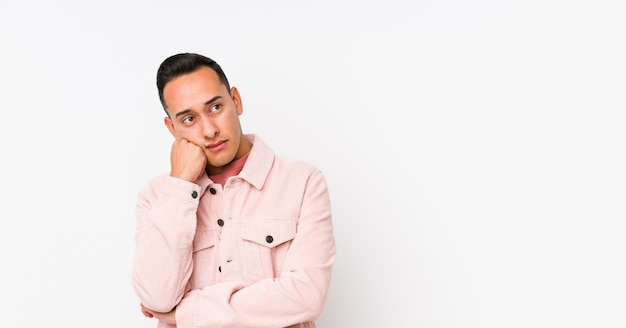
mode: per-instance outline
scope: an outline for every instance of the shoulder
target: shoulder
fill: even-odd
[[[325,177],[319,168],[315,165],[306,161],[288,158],[276,155],[275,157],[274,164],[271,171],[272,171],[271,175],[275,177],[279,176],[283,179],[289,180],[292,184],[297,181],[301,181],[301,183],[308,184],[315,183],[315,181],[325,183]]]
[[[311,173],[315,172],[319,172],[319,169],[313,164],[309,162],[301,160],[284,157],[285,156],[275,155],[275,165],[281,168],[290,169]]]
[[[253,143],[252,152],[248,160],[248,167],[244,167],[245,171],[246,177],[250,177],[250,181],[254,181],[261,185],[266,178],[275,179],[287,179],[295,181],[307,181],[312,177],[317,176],[323,179],[322,175],[317,166],[307,161],[291,158],[274,152],[261,138],[256,135],[251,135],[247,138]]]

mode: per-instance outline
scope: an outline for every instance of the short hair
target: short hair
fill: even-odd
[[[163,93],[165,85],[177,77],[194,72],[204,66],[208,67],[217,73],[220,81],[226,88],[230,94],[230,86],[227,77],[218,63],[212,59],[196,53],[180,53],[171,56],[165,59],[158,68],[156,80],[157,87],[160,101],[167,115],[169,116],[164,100]]]

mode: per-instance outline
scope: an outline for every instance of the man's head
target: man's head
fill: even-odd
[[[213,60],[200,54],[190,53],[181,53],[169,57],[162,62],[157,72],[157,86],[160,100],[165,112],[169,115],[165,101],[164,102],[163,92],[165,85],[173,79],[181,75],[191,73],[204,66],[211,68],[218,75],[219,79],[228,91],[230,91],[230,84],[225,74],[219,64]]]
[[[157,75],[157,85],[161,102],[167,114],[164,120],[165,125],[176,139],[186,139],[201,148],[205,153],[207,160],[206,170],[210,175],[221,173],[225,165],[243,156],[250,150],[250,146],[243,136],[239,118],[243,111],[241,99],[238,90],[234,87],[230,88],[225,75],[219,65],[214,61],[206,57],[196,54],[185,53],[169,57],[160,66]]]

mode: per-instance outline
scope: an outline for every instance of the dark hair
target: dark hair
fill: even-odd
[[[230,93],[230,86],[227,77],[217,62],[205,56],[194,53],[178,53],[180,54],[173,55],[165,59],[158,68],[156,82],[160,101],[167,115],[168,114],[163,96],[163,91],[166,84],[177,77],[186,74],[194,72],[204,66],[208,67],[217,73],[221,83],[225,86],[228,92]]]

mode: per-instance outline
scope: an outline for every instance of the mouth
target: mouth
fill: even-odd
[[[226,141],[218,141],[218,142],[208,145],[205,147],[211,151],[216,151],[220,150],[225,147]]]

